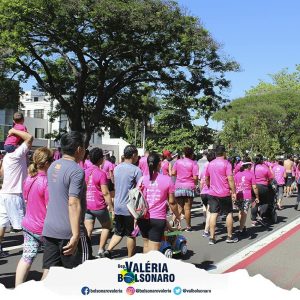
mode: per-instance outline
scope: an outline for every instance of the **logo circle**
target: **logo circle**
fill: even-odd
[[[89,288],[85,286],[86,287],[82,287],[81,292],[83,295],[88,295],[90,293],[90,289]]]
[[[182,292],[182,288],[178,286],[173,289],[173,293],[176,295],[180,295]]]
[[[135,279],[135,276],[133,272],[127,272],[124,276],[124,282],[126,282],[128,284],[134,283]]]
[[[129,295],[133,295],[135,292],[135,288],[130,286],[126,289],[127,294]]]

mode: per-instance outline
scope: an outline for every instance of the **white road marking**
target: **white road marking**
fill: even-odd
[[[219,274],[224,272],[237,264],[242,261],[246,259],[254,253],[278,238],[285,233],[292,229],[296,226],[300,224],[300,216],[297,219],[286,225],[278,229],[274,232],[258,241],[241,249],[240,251],[230,256],[225,258],[221,261],[213,266],[208,272],[214,274]]]
[[[14,250],[21,249],[23,248],[23,244],[15,246],[14,246],[3,248],[4,251],[10,251]]]

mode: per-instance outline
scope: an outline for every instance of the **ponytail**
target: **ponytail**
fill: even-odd
[[[30,165],[28,169],[28,172],[31,177],[33,177],[37,175],[38,173],[38,169],[37,164],[34,163],[30,164]]]
[[[150,181],[152,181],[154,172],[154,164],[152,161],[148,163],[149,173],[150,177]]]
[[[158,171],[158,167],[160,162],[160,156],[155,152],[151,152],[148,157],[147,160],[149,170],[150,180],[151,182],[153,179],[153,177],[154,173]]]
[[[29,175],[32,177],[36,176],[38,174],[38,170],[41,170],[46,167],[45,166],[47,162],[51,163],[53,156],[53,152],[49,149],[46,147],[43,147],[36,149],[33,155],[33,163],[29,166],[28,171]]]

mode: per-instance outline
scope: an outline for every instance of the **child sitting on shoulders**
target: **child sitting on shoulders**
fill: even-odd
[[[7,153],[11,153],[14,152],[18,145],[22,142],[20,137],[19,137],[15,135],[9,135],[6,139],[5,143],[4,144],[4,149]],[[22,131],[27,132],[27,129],[25,125],[24,124],[24,117],[22,113],[20,112],[15,112],[13,116],[13,127],[14,129]]]

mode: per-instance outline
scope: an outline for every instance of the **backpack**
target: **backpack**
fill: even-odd
[[[144,217],[147,213],[149,208],[148,203],[145,199],[140,186],[129,190],[128,195],[127,207],[130,213],[136,220]]]

